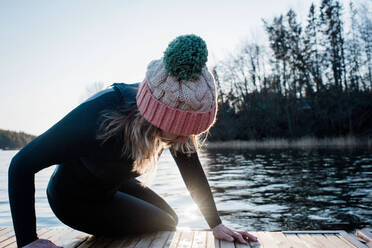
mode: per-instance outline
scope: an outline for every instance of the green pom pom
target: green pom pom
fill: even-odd
[[[200,76],[203,68],[206,64],[207,60],[208,52],[206,44],[203,39],[196,35],[191,34],[189,35],[185,35],[179,36],[170,43],[164,53],[163,61],[166,69],[170,75],[175,76],[179,80],[187,80],[194,79]]]

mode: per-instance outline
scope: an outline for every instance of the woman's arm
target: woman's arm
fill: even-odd
[[[247,244],[247,241],[252,241],[256,242],[257,238],[245,231],[237,230],[224,226],[218,214],[210,187],[196,152],[192,153],[190,157],[181,152],[175,152],[171,147],[170,149],[171,153],[177,164],[184,181],[193,199],[199,207],[208,224],[213,231],[214,236],[218,239],[222,239],[228,241],[238,240],[241,244]]]
[[[176,162],[186,186],[189,191],[192,198],[195,201],[207,222],[211,229],[218,225],[222,223],[217,211],[216,207],[210,187],[200,162],[197,153],[192,153],[190,157],[185,154],[181,152],[175,152],[171,147],[170,149],[171,153]]]
[[[43,134],[34,139],[16,154],[11,161],[8,173],[8,184],[9,199],[13,222],[15,232],[18,246],[21,247],[37,239],[36,228],[36,220],[34,204],[35,200],[34,195],[35,191],[34,180],[34,174],[44,168],[89,154],[96,146],[95,136],[98,113],[105,105],[104,96],[80,105],[73,110]]]

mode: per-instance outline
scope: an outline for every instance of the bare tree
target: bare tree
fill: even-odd
[[[95,94],[96,93],[103,89],[104,89],[105,86],[103,82],[99,81],[96,81],[86,86],[85,91],[81,96],[80,98],[80,102],[82,102],[84,101]]]

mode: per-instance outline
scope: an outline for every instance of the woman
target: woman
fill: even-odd
[[[217,108],[216,86],[212,76],[205,66],[207,59],[207,50],[205,42],[199,37],[194,35],[185,35],[178,37],[169,44],[162,59],[152,61],[148,66],[145,79],[141,84],[114,84],[109,88],[98,93],[77,107],[48,130],[28,144],[13,157],[9,169],[9,197],[15,233],[19,247],[57,247],[52,242],[38,238],[36,232],[36,221],[34,203],[34,174],[50,165],[59,164],[48,183],[47,194],[51,208],[57,217],[68,226],[90,234],[115,236],[165,230],[175,230],[178,220],[176,213],[162,198],[135,178],[155,166],[158,157],[164,148],[169,148],[191,195],[197,204],[216,238],[244,243],[248,240],[256,241],[255,237],[247,232],[234,230],[223,225],[216,209],[215,203],[197,154],[199,135],[208,131],[215,121]]]

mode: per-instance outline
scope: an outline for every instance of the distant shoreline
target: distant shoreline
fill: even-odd
[[[0,129],[0,149],[5,150],[15,150],[20,149],[28,143],[32,141],[37,136],[32,135],[22,132]]]
[[[326,138],[304,137],[291,140],[282,138],[274,139],[274,138],[261,141],[255,140],[246,141],[242,140],[225,141],[211,142],[206,142],[205,148],[210,149],[252,149],[275,149],[296,148],[300,148],[304,149],[311,148],[350,148],[363,147],[368,149],[372,148],[372,138],[360,138],[352,136],[346,136],[344,137]]]
[[[302,149],[319,148],[330,148],[334,149],[353,148],[360,147],[365,148],[372,149],[372,138],[370,137],[363,138],[352,136],[346,136],[342,137],[326,138],[304,137],[291,140],[284,138],[272,138],[261,141],[257,140],[248,140],[250,141],[242,140],[218,141],[211,141],[213,142],[206,141],[203,148],[210,149],[275,149],[298,148]],[[20,150],[23,147],[16,148],[0,147],[0,151]]]

